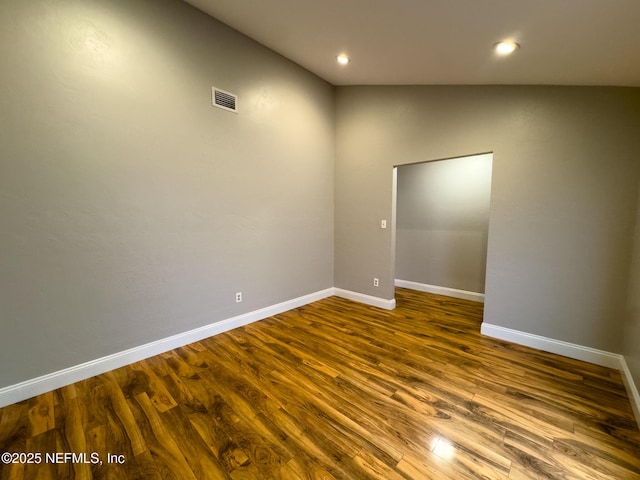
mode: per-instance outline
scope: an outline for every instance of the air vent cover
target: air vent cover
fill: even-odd
[[[220,108],[237,113],[237,95],[224,91],[215,87],[212,87],[212,105],[216,107]]]

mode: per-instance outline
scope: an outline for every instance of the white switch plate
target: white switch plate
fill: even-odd
[[[385,219],[381,220],[381,227],[382,229],[386,229],[387,227],[387,223]]]

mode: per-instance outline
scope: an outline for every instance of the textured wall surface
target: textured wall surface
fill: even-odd
[[[624,334],[624,351],[625,359],[633,377],[636,387],[640,389],[640,198],[639,196],[633,254],[628,293],[626,319]]]
[[[7,1],[0,2],[0,223],[3,237],[0,252],[0,365],[0,388],[236,315],[333,286],[333,214],[334,88],[310,73],[178,0],[52,1]],[[239,94],[238,115],[211,106],[211,86]],[[236,305],[234,293],[242,290],[244,301]]]
[[[379,219],[392,216],[393,166],[484,152],[494,152],[485,295],[485,321],[492,324],[614,352],[621,353],[624,310],[632,245],[639,171],[640,89],[572,87],[505,87],[370,86],[337,88],[337,125],[335,267],[335,286],[392,299],[394,271],[392,231],[379,229]],[[380,288],[372,287],[370,278],[380,276]]]

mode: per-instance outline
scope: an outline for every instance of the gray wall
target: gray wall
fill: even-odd
[[[395,278],[424,284],[474,292],[484,293],[491,184],[492,154],[479,155],[400,166],[397,172],[396,241]]]
[[[430,158],[445,158],[489,151],[494,153],[487,263],[485,321],[492,324],[614,352],[622,351],[623,324],[638,188],[640,144],[640,89],[569,87],[506,87],[370,86],[337,88],[337,148],[335,200],[335,286],[389,299],[393,297],[392,231],[379,229],[379,219],[392,216],[392,165],[407,164]],[[370,278],[380,277],[380,288],[372,287]]]
[[[631,264],[631,270],[628,294],[624,341],[624,354],[627,365],[633,377],[636,387],[640,389],[640,198],[639,196],[634,243],[633,256]],[[637,419],[640,424],[640,418]]]
[[[334,87],[184,3],[176,0],[46,1],[3,0],[0,4],[0,216],[3,243],[0,252],[0,388],[275,303],[333,286],[333,165],[335,150]],[[239,94],[240,113],[235,114],[211,107],[211,85]],[[244,303],[235,304],[234,292],[243,291]]]

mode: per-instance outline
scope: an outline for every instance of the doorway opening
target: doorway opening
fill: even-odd
[[[477,301],[484,301],[493,153],[484,153],[396,166],[393,177],[393,236],[392,243],[395,286],[408,288]]]

